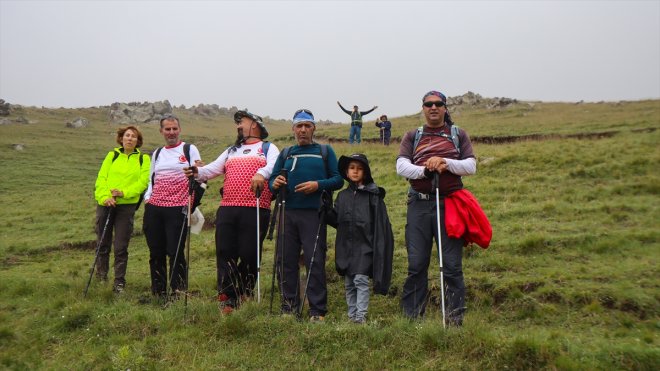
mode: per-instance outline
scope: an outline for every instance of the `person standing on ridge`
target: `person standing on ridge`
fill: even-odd
[[[358,106],[354,104],[352,112],[346,109],[337,100],[337,103],[342,110],[347,114],[351,116],[351,126],[349,134],[349,144],[353,144],[354,142],[361,143],[362,116],[370,113],[379,107],[375,106],[371,109],[367,111],[359,111]]]
[[[375,121],[375,126],[380,128],[380,140],[383,145],[390,145],[391,131],[392,124],[388,119],[386,115],[383,115]]]

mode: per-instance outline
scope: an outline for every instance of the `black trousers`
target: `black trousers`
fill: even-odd
[[[408,274],[403,287],[401,303],[405,315],[412,318],[424,315],[426,305],[428,297],[428,272],[431,258],[433,239],[438,240],[436,205],[434,196],[428,200],[420,200],[415,196],[409,197],[407,212],[407,222],[405,230],[406,245],[408,254]],[[448,238],[444,221],[444,203],[441,199],[440,213],[441,219],[441,235],[445,294],[445,308],[449,322],[461,323],[465,308],[465,288],[462,267],[462,256],[464,240]]]
[[[252,295],[257,277],[257,245],[261,256],[263,241],[266,235],[270,214],[270,209],[259,208],[260,229],[258,246],[256,233],[257,223],[257,207],[222,207],[218,208],[216,215],[216,229],[215,233],[217,276],[217,289],[219,294],[223,293],[235,300],[243,295]]]
[[[277,273],[282,295],[282,313],[293,313],[299,310],[301,303],[299,281],[299,261],[301,249],[304,255],[304,262],[308,273],[309,281],[307,288],[307,297],[310,306],[309,311],[309,316],[323,315],[327,314],[327,292],[325,266],[327,245],[326,244],[326,225],[321,223],[318,211],[307,209],[285,209],[284,236],[284,245],[278,235],[277,259]],[[311,266],[312,255],[315,259]],[[316,253],[313,253],[316,244]]]
[[[158,295],[165,294],[168,280],[171,275],[170,287],[174,290],[187,290],[186,276],[187,266],[184,249],[187,233],[187,229],[185,225],[186,217],[183,207],[162,207],[146,204],[143,221],[143,229],[150,252],[150,257],[151,289],[153,294]],[[168,277],[167,260],[168,256],[170,274]]]

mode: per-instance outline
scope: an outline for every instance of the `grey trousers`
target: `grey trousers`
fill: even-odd
[[[127,268],[128,254],[128,246],[133,231],[134,223],[134,216],[136,209],[136,204],[127,204],[125,205],[118,205],[114,208],[97,205],[95,229],[97,235],[97,239],[100,240],[102,236],[106,221],[109,215],[110,219],[105,233],[99,247],[99,254],[97,264],[97,277],[104,280],[107,279],[109,268],[109,259],[111,247],[113,240],[113,230],[114,232],[114,284],[126,285],[126,281],[125,277]]]
[[[370,289],[369,288],[369,278],[367,275],[358,274],[354,275],[345,275],[345,281],[346,299],[348,307],[348,316],[351,320],[356,321],[366,320],[369,302]]]

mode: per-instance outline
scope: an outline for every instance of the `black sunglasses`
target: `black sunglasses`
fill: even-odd
[[[444,107],[447,105],[442,101],[427,101],[429,102],[424,102],[423,105],[424,106],[428,108],[430,108],[435,105],[435,106],[439,108]]]

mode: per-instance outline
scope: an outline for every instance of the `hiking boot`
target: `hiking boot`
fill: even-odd
[[[309,317],[311,318],[309,319],[310,323],[323,323],[325,317],[320,315],[314,315]]]
[[[366,319],[364,318],[356,318],[358,317],[351,319],[352,323],[357,324],[366,324]]]
[[[218,295],[217,299],[219,308],[223,314],[229,314],[233,312],[235,308],[235,300],[231,298],[227,295],[223,293],[222,293]]]
[[[119,294],[123,292],[125,287],[125,285],[121,283],[114,285],[113,290],[113,292]]]

